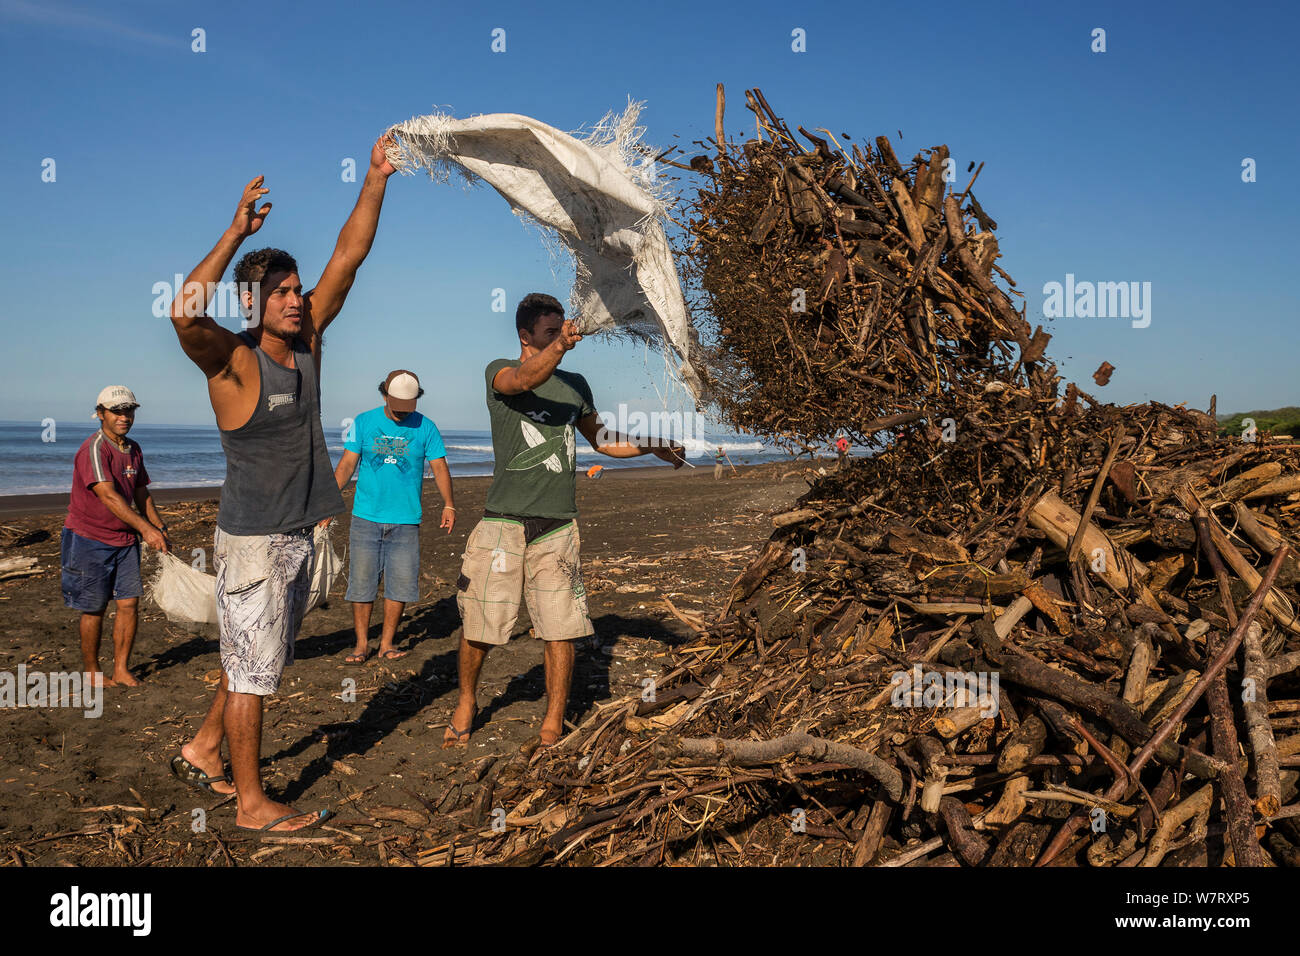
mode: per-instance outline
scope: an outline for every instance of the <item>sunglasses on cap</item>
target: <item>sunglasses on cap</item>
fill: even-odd
[[[106,408],[105,410],[119,416],[133,414],[138,406],[129,404],[125,404]]]

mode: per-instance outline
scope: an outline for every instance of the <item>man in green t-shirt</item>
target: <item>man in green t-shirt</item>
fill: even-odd
[[[456,596],[464,627],[459,648],[459,699],[444,738],[444,746],[467,744],[477,711],[476,694],[480,668],[491,646],[506,644],[516,622],[522,589],[537,638],[544,640],[547,707],[540,734],[543,747],[553,744],[561,734],[574,662],[573,640],[593,633],[579,567],[579,539],[575,493],[576,453],[575,429],[599,452],[620,459],[652,454],[678,468],[685,462],[682,445],[649,439],[636,442],[602,427],[588,383],[580,374],[557,369],[564,354],[582,340],[573,321],[565,321],[563,306],[550,295],[531,293],[518,304],[515,324],[521,348],[519,359],[498,359],[486,366],[485,381],[495,459],[493,481],[488,493],[484,517],[469,535]]]

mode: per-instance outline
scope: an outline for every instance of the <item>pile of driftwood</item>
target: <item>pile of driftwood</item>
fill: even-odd
[[[869,865],[1300,865],[1300,679],[1300,564],[1300,447],[1217,437],[1213,412],[1155,404],[1117,408],[1063,383],[1043,353],[1048,337],[1013,308],[1014,283],[996,264],[995,224],[953,177],[945,146],[925,151],[904,167],[885,138],[845,151],[826,130],[792,132],[756,90],[746,94],[759,135],[738,147],[723,138],[720,90],[715,155],[691,161],[706,180],[692,206],[682,263],[724,417],[736,427],[807,446],[837,436],[882,446],[872,457],[847,456],[816,480],[794,510],[777,516],[768,546],[735,583],[725,608],[637,699],[607,702],[550,751],[499,758],[475,769],[475,819],[424,862],[736,863],[811,862]]]
[[[1300,766],[1300,695],[1295,544],[1300,538],[1300,449],[1202,437],[1177,411],[1145,406],[1118,410],[1112,432],[1076,459],[1070,478],[1056,471],[999,522],[955,522],[937,503],[918,509],[907,488],[886,483],[890,455],[852,460],[782,516],[764,554],[737,580],[725,615],[674,655],[674,665],[636,700],[609,701],[551,751],[488,760],[469,782],[478,808],[470,830],[429,857],[428,862],[812,862],[866,865],[1154,865],[1300,863],[1300,816],[1294,767]]]

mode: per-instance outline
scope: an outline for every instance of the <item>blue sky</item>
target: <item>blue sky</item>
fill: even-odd
[[[1300,404],[1293,363],[1300,306],[1294,284],[1297,16],[1294,5],[1169,3],[874,3],[858,12],[840,3],[754,3],[735,8],[695,4],[320,4],[148,2],[105,4],[0,0],[0,75],[3,79],[0,197],[3,201],[0,397],[4,419],[83,418],[104,384],[128,384],[142,401],[141,422],[211,423],[203,377],[182,355],[168,321],[152,316],[153,284],[191,269],[225,229],[244,183],[264,173],[275,209],[246,249],[270,243],[295,253],[309,287],[319,275],[359,189],[339,176],[344,157],[364,165],[374,138],[391,124],[442,107],[456,115],[518,111],[563,129],[578,129],[634,98],[645,102],[646,142],[663,147],[712,135],[714,84],[726,84],[730,135],[753,133],[743,89],[758,86],[789,123],[864,139],[885,132],[905,160],[922,147],[948,143],[963,181],[968,162],[985,163],[974,193],[999,225],[1001,263],[1028,296],[1030,320],[1042,322],[1043,284],[1064,279],[1151,282],[1151,325],[1138,330],[1126,319],[1056,319],[1049,353],[1068,377],[1111,402],[1163,401],[1205,407],[1215,391],[1220,412]],[[567,296],[568,277],[495,193],[394,176],[373,251],[326,343],[324,418],[333,423],[377,402],[376,383],[394,366],[416,369],[429,392],[420,406],[446,428],[487,428],[481,369],[494,357],[517,355],[512,306],[528,290]],[[565,364],[588,375],[600,408],[658,408],[664,363],[637,347],[585,340]],[[1109,387],[1096,389],[1089,376],[1104,359],[1118,367]],[[491,312],[492,289],[506,288],[511,313]],[[1106,30],[1106,53],[1091,52],[1091,31]],[[496,27],[506,29],[506,53],[489,49]],[[42,160],[55,159],[56,182],[41,182]],[[1257,163],[1257,182],[1241,182],[1245,157]],[[191,51],[194,28],[205,30],[206,53]],[[806,53],[790,49],[795,28],[806,31]]]

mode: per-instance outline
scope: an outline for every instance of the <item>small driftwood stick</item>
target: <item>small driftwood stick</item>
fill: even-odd
[[[1088,525],[1120,446],[1126,436],[1125,428],[1120,423],[1092,487],[1079,523],[1066,550],[1066,561],[1071,564],[1077,556],[1084,532]]]
[[[936,837],[906,851],[884,863],[880,864],[881,867],[902,867],[944,846],[944,838]]]
[[[1216,580],[1221,601],[1230,626],[1235,626],[1238,618],[1235,606],[1231,595],[1230,578],[1212,538],[1208,511],[1204,507],[1200,507],[1194,516],[1193,521],[1201,547],[1213,571]]]
[[[1213,784],[1207,784],[1194,794],[1181,802],[1162,816],[1158,827],[1148,844],[1146,855],[1141,859],[1140,867],[1157,867],[1167,851],[1169,840],[1175,830],[1188,820],[1203,813],[1208,813],[1213,799]]]

